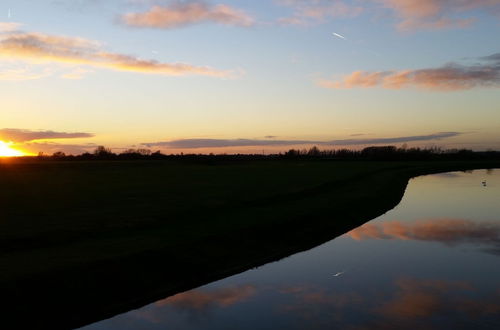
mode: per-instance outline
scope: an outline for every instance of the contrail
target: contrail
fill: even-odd
[[[346,40],[348,39],[343,36],[337,33],[333,32],[332,34],[337,37],[342,39]]]

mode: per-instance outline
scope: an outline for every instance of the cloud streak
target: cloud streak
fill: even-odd
[[[230,77],[233,72],[217,70],[213,68],[180,63],[166,63],[153,60],[148,60],[129,55],[109,52],[105,51],[98,42],[81,38],[51,35],[33,32],[10,31],[0,33],[0,57],[12,60],[21,60],[33,63],[54,63],[74,65],[83,65],[108,69],[118,71],[132,72],[173,76],[190,75],[197,75],[217,77]]]
[[[414,87],[422,89],[440,91],[452,91],[465,90],[482,87],[487,87],[500,88],[500,54],[494,54],[480,59],[482,63],[471,65],[463,65],[455,63],[451,63],[441,67],[414,70],[388,71],[378,71],[374,72],[364,71],[355,71],[339,80],[335,80],[321,79],[316,83],[323,88],[337,89],[370,88],[400,89]]]
[[[168,29],[178,28],[184,26],[210,22],[225,25],[244,26],[246,27],[254,24],[254,19],[242,10],[239,10],[227,5],[220,4],[212,6],[203,1],[185,2],[176,1],[166,6],[153,6],[148,11],[140,13],[128,13],[121,16],[120,20],[123,24],[134,27]]]
[[[0,140],[13,142],[18,143],[40,140],[65,139],[83,138],[87,138],[94,137],[94,135],[90,133],[77,132],[73,133],[63,132],[49,131],[38,131],[23,129],[4,128],[0,130]]]
[[[142,143],[149,147],[164,147],[178,149],[215,148],[232,147],[272,146],[310,145],[312,144],[323,145],[364,145],[375,144],[398,143],[422,141],[438,140],[457,136],[463,134],[459,132],[442,132],[426,135],[385,138],[361,139],[347,139],[326,141],[308,140],[270,140],[248,139],[182,139],[160,142]]]

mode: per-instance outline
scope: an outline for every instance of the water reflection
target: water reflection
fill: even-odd
[[[500,329],[500,202],[500,172],[475,171],[471,173],[458,172],[422,177],[412,180],[400,205],[386,214],[350,232],[319,247],[264,266],[157,302],[140,309],[85,327],[86,330],[169,329],[181,330],[196,329],[378,329]],[[488,180],[488,187],[481,186],[483,180]]]
[[[171,318],[168,311],[172,310],[190,320],[202,320],[210,317],[212,313],[219,309],[223,309],[236,304],[243,302],[257,293],[256,287],[252,285],[243,285],[239,286],[231,286],[208,290],[202,289],[187,291],[159,301],[149,306],[149,308],[139,310],[134,312],[134,316],[138,319],[155,324],[168,323]]]
[[[480,222],[462,219],[431,219],[413,222],[395,221],[391,221],[379,223],[368,223],[349,232],[348,235],[356,240],[373,239],[388,239],[413,240],[437,242],[452,246],[459,244],[475,244],[485,246],[484,250],[494,254],[500,255],[500,222]]]
[[[237,287],[229,287],[210,291],[200,290],[193,290],[178,294],[166,299],[157,302],[154,304],[160,307],[167,306],[171,306],[179,310],[198,311],[205,311],[215,307],[227,307],[247,299],[256,293],[256,287],[252,285],[244,285]]]
[[[254,286],[230,287],[209,291],[202,289],[194,290],[168,298],[129,315],[130,319],[141,320],[142,329],[154,329],[164,326],[173,329],[178,329],[179,317],[171,312],[184,314],[180,328],[195,328],[222,329],[212,325],[213,318],[230,306],[244,304],[248,298],[255,295],[257,299],[268,299],[282,301],[272,307],[271,314],[274,320],[281,318],[291,320],[285,327],[292,329],[330,329],[333,325],[346,329],[434,329],[451,328],[455,329],[472,328],[488,328],[492,323],[497,325],[500,314],[500,286],[496,291],[484,293],[469,282],[408,278],[401,278],[394,281],[388,289],[373,288],[359,292],[345,292],[340,289],[315,286],[301,286],[278,288],[269,287],[258,291]],[[248,328],[236,322],[230,329]]]
[[[303,288],[303,290],[292,291],[291,304],[284,306],[283,310],[292,313],[301,317],[308,328],[328,329],[332,325],[340,325],[346,329],[402,329],[433,328],[431,322],[442,318],[441,322],[447,322],[461,326],[452,328],[462,328],[467,324],[472,325],[482,319],[490,317],[494,318],[500,316],[500,291],[482,295],[468,282],[406,278],[402,278],[395,281],[391,289],[382,291],[375,289],[365,292],[344,294],[323,288]],[[357,313],[354,319],[352,312]],[[441,327],[436,325],[436,330]]]

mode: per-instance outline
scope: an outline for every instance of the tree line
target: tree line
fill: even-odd
[[[373,146],[358,150],[349,149],[345,148],[341,149],[321,150],[316,146],[306,149],[291,149],[283,153],[267,154],[197,154],[193,153],[187,154],[182,153],[174,154],[164,154],[159,151],[153,151],[144,148],[134,149],[128,149],[118,153],[113,152],[112,150],[103,146],[99,146],[92,152],[87,152],[77,155],[68,155],[61,151],[48,155],[40,152],[37,158],[43,160],[164,160],[173,159],[196,160],[249,160],[272,159],[327,159],[350,160],[485,160],[489,159],[494,160],[500,160],[500,151],[474,151],[467,149],[442,149],[438,147],[426,148],[408,148],[403,145],[402,147],[390,146]]]

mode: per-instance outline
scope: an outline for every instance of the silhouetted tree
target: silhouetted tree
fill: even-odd
[[[94,156],[96,156],[99,158],[108,158],[114,155],[111,150],[103,146],[98,146],[94,151]]]
[[[141,149],[137,149],[137,153],[138,153],[143,156],[150,156],[152,152],[151,151],[150,149],[140,148]]]
[[[296,157],[301,153],[299,151],[294,149],[291,149],[284,153],[285,157],[291,158]]]
[[[321,155],[321,153],[318,147],[316,146],[314,146],[310,148],[307,153],[308,156],[316,157]]]
[[[65,153],[61,151],[56,151],[58,152],[54,152],[52,155],[53,158],[62,158],[66,157],[66,154]]]

